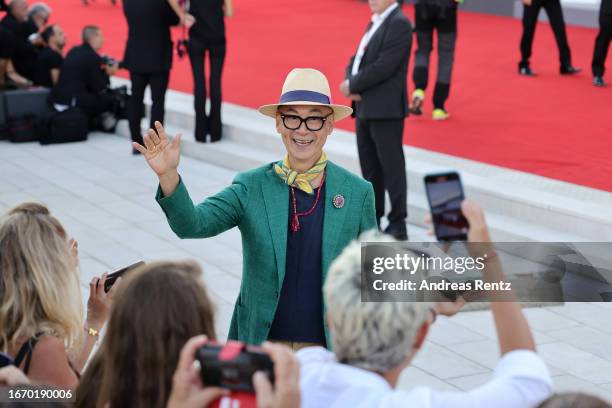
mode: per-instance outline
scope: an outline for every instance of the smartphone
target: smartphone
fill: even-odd
[[[105,282],[104,287],[105,292],[109,292],[116,280],[127,272],[137,268],[146,263],[144,261],[140,261],[120,269],[108,275]]]
[[[469,225],[461,210],[461,204],[464,199],[464,195],[463,188],[459,174],[455,172],[442,173],[426,175],[424,179],[426,192],[431,212],[432,220],[436,237],[440,241],[466,241]]]
[[[196,351],[196,357],[200,363],[202,383],[208,386],[217,386],[231,390],[251,393],[255,392],[252,382],[253,374],[258,371],[264,372],[273,385],[274,381],[274,366],[269,356],[261,348],[234,341],[229,341],[225,346],[212,343],[206,344]]]

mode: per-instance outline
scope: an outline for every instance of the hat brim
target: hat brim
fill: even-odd
[[[353,111],[353,109],[347,106],[342,105],[328,104],[323,104],[315,102],[309,101],[294,101],[285,103],[281,104],[272,104],[264,105],[258,108],[258,111],[264,115],[275,118],[279,106],[295,106],[299,105],[316,106],[320,106],[327,107],[333,110],[333,115],[335,121],[341,120],[351,115]]]

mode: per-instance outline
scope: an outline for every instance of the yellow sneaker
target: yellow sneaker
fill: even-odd
[[[425,95],[424,90],[422,89],[415,89],[412,95],[412,100],[411,104],[409,108],[410,113],[411,113],[418,116],[418,115],[422,115],[422,107]]]
[[[432,119],[435,120],[441,121],[443,120],[447,120],[450,116],[450,114],[446,111],[443,109],[434,109],[433,113],[432,114]]]

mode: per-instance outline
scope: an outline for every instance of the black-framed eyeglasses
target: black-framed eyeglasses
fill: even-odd
[[[322,129],[328,117],[334,113],[331,113],[326,116],[311,116],[304,118],[296,115],[280,114],[284,125],[287,129],[292,130],[298,130],[304,122],[307,129],[311,131],[318,131]]]

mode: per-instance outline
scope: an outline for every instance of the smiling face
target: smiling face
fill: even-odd
[[[333,110],[325,106],[315,106],[302,105],[298,106],[279,106],[276,117],[276,127],[279,134],[281,135],[289,157],[289,161],[292,169],[300,173],[304,172],[311,168],[321,156],[324,145],[328,136],[333,130]],[[306,123],[302,122],[297,129],[293,130],[287,128],[283,121],[283,115],[285,115],[285,120],[292,128],[291,122],[298,122],[294,116],[304,119],[309,118],[326,118],[321,129],[316,131],[310,130],[306,127]],[[317,119],[310,119],[309,126],[316,129]]]

